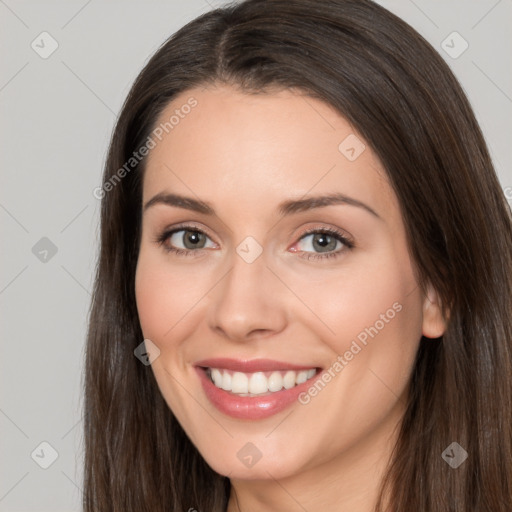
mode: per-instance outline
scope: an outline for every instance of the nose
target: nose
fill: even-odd
[[[268,268],[264,252],[254,261],[249,263],[236,253],[233,255],[231,268],[213,291],[213,303],[210,308],[209,325],[211,329],[227,339],[240,342],[267,337],[278,333],[285,329],[287,322],[287,313],[285,288],[273,272]]]

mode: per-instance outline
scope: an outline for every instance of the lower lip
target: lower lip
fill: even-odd
[[[203,368],[195,367],[198,373],[204,390],[207,397],[214,406],[223,413],[229,416],[239,419],[255,420],[267,418],[284,410],[298,399],[298,395],[307,389],[311,385],[311,381],[317,377],[318,373],[310,379],[305,382],[287,390],[286,389],[263,396],[246,397],[242,397],[227,391],[217,388],[210,379]]]

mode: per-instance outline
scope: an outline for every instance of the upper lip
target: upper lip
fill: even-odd
[[[243,360],[228,358],[213,358],[197,361],[196,366],[210,368],[224,369],[246,373],[285,370],[293,370],[295,371],[311,369],[317,367],[314,365],[300,365],[274,360],[260,358],[262,359]]]

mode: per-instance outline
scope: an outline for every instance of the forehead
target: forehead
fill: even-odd
[[[378,210],[396,206],[394,195],[389,187],[383,167],[369,146],[344,117],[327,104],[298,92],[287,90],[268,93],[246,94],[226,85],[186,90],[169,103],[158,119],[161,140],[155,139],[156,145],[149,153],[144,177],[143,202],[165,190],[198,197],[219,206],[227,203],[254,214],[258,208],[267,209],[287,198],[324,193],[341,192],[371,204]]]

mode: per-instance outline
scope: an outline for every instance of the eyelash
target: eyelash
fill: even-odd
[[[340,231],[333,228],[313,228],[302,233],[298,240],[301,240],[308,235],[313,234],[324,234],[332,236],[343,244],[345,248],[334,252],[324,253],[317,253],[305,252],[306,256],[299,254],[299,257],[308,260],[324,260],[328,258],[337,258],[348,249],[353,249],[355,244]],[[167,246],[165,242],[174,234],[181,231],[187,231],[201,233],[209,238],[207,234],[201,229],[193,225],[184,225],[170,230],[164,230],[154,241],[167,252],[176,254],[178,256],[191,256],[201,250],[184,249]],[[302,254],[303,251],[297,251]]]

